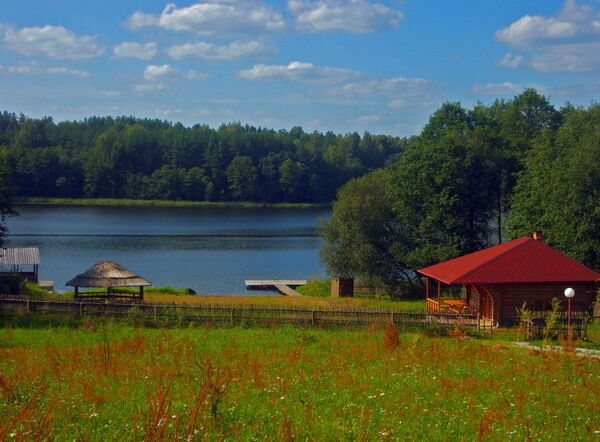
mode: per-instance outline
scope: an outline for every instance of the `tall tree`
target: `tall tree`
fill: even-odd
[[[252,159],[248,156],[235,156],[227,168],[226,174],[232,196],[237,200],[251,200],[254,196],[256,188],[257,169],[253,164]]]
[[[0,161],[0,247],[4,246],[7,232],[6,223],[6,217],[17,214],[12,207],[11,195],[12,195],[10,180],[10,173],[4,161]]]
[[[397,294],[399,285],[403,281],[408,281],[413,277],[410,266],[403,261],[405,251],[410,247],[411,240],[406,235],[407,231],[398,221],[394,211],[395,200],[390,177],[386,171],[379,170],[359,178],[351,180],[340,189],[333,207],[331,218],[323,223],[320,229],[324,240],[324,245],[320,252],[322,261],[328,273],[336,276],[357,278],[363,281],[385,285],[391,293]]]
[[[587,109],[570,110],[566,115],[564,125],[556,132],[547,130],[529,153],[525,162],[525,169],[520,178],[515,190],[509,222],[511,236],[529,235],[532,231],[543,230],[546,242],[596,270],[600,270],[600,104]]]

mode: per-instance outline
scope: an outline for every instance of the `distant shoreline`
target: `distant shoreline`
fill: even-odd
[[[189,201],[153,200],[119,199],[97,198],[36,198],[23,198],[15,199],[14,205],[66,205],[89,206],[118,206],[141,207],[194,207],[217,208],[292,208],[299,209],[328,208],[332,205],[328,203],[272,203],[272,204],[257,202],[223,202]]]

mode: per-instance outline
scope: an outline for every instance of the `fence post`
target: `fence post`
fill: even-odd
[[[26,311],[29,312],[30,310],[30,303],[29,298],[26,302]]]
[[[316,320],[315,316],[316,314],[315,310],[312,310],[311,319],[312,326],[315,326]]]
[[[81,317],[83,314],[83,304],[81,301],[79,304],[79,313]]]
[[[234,322],[234,310],[232,307],[230,310],[230,321],[232,325]]]
[[[155,322],[157,319],[157,306],[155,306],[153,307],[154,317]]]

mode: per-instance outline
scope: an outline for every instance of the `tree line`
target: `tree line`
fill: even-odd
[[[316,132],[306,133],[300,127],[277,131],[233,123],[214,129],[206,125],[185,126],[165,121],[127,117],[93,117],[82,120],[56,123],[49,117],[35,119],[5,111],[0,114],[0,158],[8,168],[15,195],[26,197],[117,198],[205,201],[251,201],[268,203],[289,202],[327,203],[332,201],[338,188],[347,181],[390,163],[403,152],[407,140],[397,137],[354,133],[343,135]]]
[[[417,269],[449,259],[516,237],[530,235],[534,231],[543,231],[547,243],[600,272],[600,104],[585,108],[566,105],[557,110],[546,98],[532,89],[527,90],[510,100],[497,100],[490,105],[478,104],[467,110],[458,103],[445,103],[432,115],[419,136],[411,138],[399,160],[388,167],[351,180],[338,191],[331,219],[320,227],[326,243],[321,251],[322,259],[329,274],[356,278],[387,286],[391,294],[418,288]]]

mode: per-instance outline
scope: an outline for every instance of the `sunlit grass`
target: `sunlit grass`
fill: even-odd
[[[150,303],[159,303],[189,305],[263,305],[268,306],[329,307],[350,308],[354,309],[363,308],[375,308],[399,311],[424,311],[425,305],[424,300],[417,300],[393,301],[364,298],[338,298],[292,297],[279,295],[241,296],[217,296],[195,295],[177,295],[153,293],[146,293],[143,298]]]
[[[28,327],[14,325],[0,329],[0,439],[111,440],[380,440],[391,439],[402,440],[593,440],[600,433],[600,364],[595,360],[563,354],[534,354],[499,343],[473,339],[457,340],[404,332],[397,336],[380,330],[276,328],[202,328],[146,329],[97,320],[78,325],[33,323]]]

